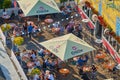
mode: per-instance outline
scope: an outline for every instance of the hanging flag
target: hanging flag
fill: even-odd
[[[100,15],[102,15],[102,0],[100,0],[98,7],[100,9],[98,10]]]
[[[17,7],[17,3],[16,0],[14,0],[14,4],[13,2],[14,6],[15,9]]]
[[[120,17],[116,17],[116,32],[117,36],[120,36]]]

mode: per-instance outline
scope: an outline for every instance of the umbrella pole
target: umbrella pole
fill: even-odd
[[[38,16],[38,22],[39,20],[39,14]]]

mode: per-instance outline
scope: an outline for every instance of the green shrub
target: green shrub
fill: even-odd
[[[4,0],[2,6],[2,8],[10,8],[11,4],[12,4],[11,0]]]
[[[67,0],[60,0],[60,4],[61,3],[67,2]]]

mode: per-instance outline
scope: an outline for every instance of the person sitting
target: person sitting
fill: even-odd
[[[54,76],[50,71],[50,74],[48,76],[48,80],[54,80]]]
[[[20,8],[18,11],[18,15],[21,14],[23,14],[23,12]]]
[[[79,75],[83,75],[84,73],[83,69],[81,68],[83,67],[78,67],[79,73]]]
[[[6,16],[7,14],[6,9],[3,9],[3,16]]]
[[[116,71],[119,71],[120,69],[120,64],[116,64],[118,65],[115,65],[112,71],[115,75]]]
[[[37,74],[35,74],[33,78],[33,80],[40,80],[39,75]]]
[[[49,63],[49,59],[48,57],[45,61],[46,66],[47,66],[51,65]]]
[[[31,59],[34,60],[35,60],[37,56],[36,57],[36,53],[33,49],[31,52]]]
[[[77,63],[79,66],[83,66],[88,60],[88,56],[85,56],[84,60],[83,58],[79,58],[77,61]]]
[[[96,74],[97,70],[96,66],[93,64],[91,68],[92,74],[92,79],[95,79],[96,78]]]
[[[40,48],[39,52],[38,50],[38,55],[42,57],[42,59],[45,55],[44,54],[44,49],[42,48]]]
[[[34,63],[36,67],[36,68],[41,69],[41,65],[39,60],[37,59],[35,59]]]
[[[10,19],[14,19],[15,18],[15,14],[13,10],[12,9],[12,13],[11,14]]]

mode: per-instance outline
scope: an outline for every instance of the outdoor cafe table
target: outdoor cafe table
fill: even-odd
[[[99,53],[101,54],[97,54],[95,57],[98,59],[102,59],[106,57],[106,54],[104,53]]]
[[[61,68],[59,71],[62,75],[66,76],[71,72],[69,70],[65,68]]]
[[[52,28],[52,32],[57,33],[59,33],[60,29],[61,28]]]
[[[86,22],[85,23],[89,22],[89,19],[82,19],[82,22]]]
[[[111,62],[109,63],[103,64],[104,68],[111,70],[114,68],[115,64]]]
[[[53,22],[53,19],[45,19],[44,21],[49,24]]]

